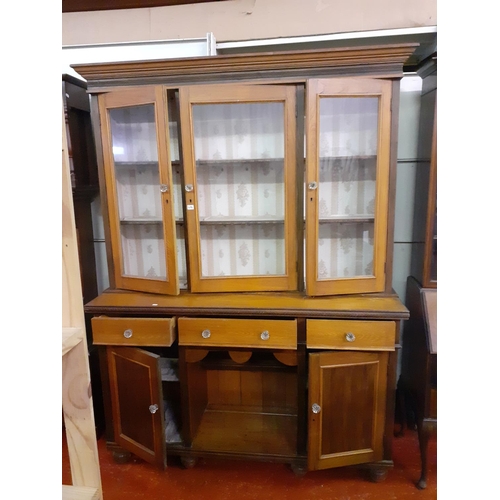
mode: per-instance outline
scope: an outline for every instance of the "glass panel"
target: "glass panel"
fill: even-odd
[[[150,279],[167,280],[167,274],[163,230],[159,167],[154,104],[113,109],[109,111],[111,126],[113,153],[123,261],[123,275],[134,277],[146,277]]]
[[[285,211],[284,186],[284,103],[246,103],[242,104],[210,104],[193,106],[198,211],[200,223],[201,264],[203,277],[226,275],[231,276],[285,275],[284,215]]]
[[[373,275],[375,208],[376,178],[378,131],[378,111],[379,101],[377,97],[330,97],[320,98],[319,137],[319,207],[318,280]]]

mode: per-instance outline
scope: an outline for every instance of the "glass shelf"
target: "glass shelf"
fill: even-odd
[[[143,218],[139,217],[141,218],[129,218],[121,219],[120,222],[122,224],[161,224],[163,223],[162,219],[154,218],[149,218],[145,217]]]
[[[230,217],[222,216],[219,217],[215,216],[200,218],[200,224],[236,224],[240,225],[249,224],[284,224],[284,219],[270,215],[262,215],[260,216],[253,216],[249,217],[245,216],[234,216]]]
[[[154,167],[158,168],[158,161],[143,161],[140,160],[136,161],[114,161],[115,168],[116,167],[125,167],[123,168],[130,167],[135,168],[143,166],[146,167]]]
[[[359,215],[334,215],[326,217],[319,217],[319,223],[365,223],[374,222],[375,218],[374,214],[363,214]]]

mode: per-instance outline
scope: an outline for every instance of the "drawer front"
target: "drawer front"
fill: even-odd
[[[395,322],[391,321],[334,320],[307,320],[307,347],[315,349],[332,349],[355,350],[386,351],[395,351],[395,337],[396,331]]]
[[[93,343],[99,345],[154,346],[171,346],[176,337],[175,330],[175,318],[126,318],[104,317],[92,317],[92,323]]]
[[[234,319],[192,318],[178,318],[179,345],[202,346],[259,348],[270,349],[297,349],[297,327],[296,320]]]

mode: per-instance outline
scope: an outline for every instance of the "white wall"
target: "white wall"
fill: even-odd
[[[62,45],[69,45],[204,37],[206,33],[213,32],[217,42],[363,31],[432,26],[437,25],[436,0],[228,0],[230,1],[153,8],[67,13],[62,14]]]

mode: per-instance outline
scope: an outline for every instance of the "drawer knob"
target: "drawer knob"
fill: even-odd
[[[348,342],[354,342],[355,340],[355,335],[351,332],[347,332],[349,333],[346,333],[345,337]]]
[[[206,339],[210,338],[211,334],[210,330],[207,329],[202,331],[201,336],[205,339]]]
[[[320,405],[319,405],[315,403],[315,404],[312,405],[312,412],[316,414],[318,414],[321,410],[321,409]]]
[[[133,334],[132,330],[130,329],[126,329],[123,334],[123,336],[127,339],[131,338]]]
[[[155,414],[158,409],[158,405],[156,404],[154,404],[149,406],[149,410],[151,414]]]
[[[185,187],[185,191],[188,192],[192,192],[194,188],[192,184],[186,184]]]
[[[264,331],[260,334],[260,338],[263,340],[268,340],[270,337],[270,335],[268,331],[266,331],[268,330]]]

